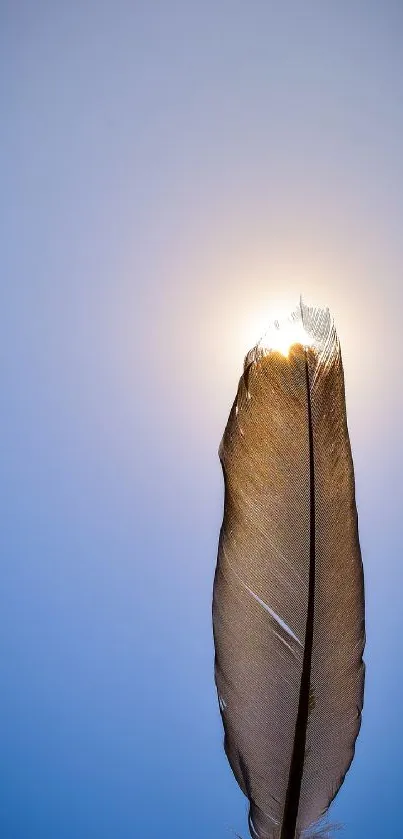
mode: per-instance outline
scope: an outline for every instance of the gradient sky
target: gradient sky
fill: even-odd
[[[217,451],[247,349],[260,337],[264,323],[296,304],[301,291],[307,303],[331,306],[342,344],[367,594],[367,680],[363,723],[354,763],[330,815],[345,824],[344,839],[401,837],[403,659],[402,606],[403,576],[402,327],[403,271],[403,8],[402,2],[225,0],[146,2],[111,0],[4,0],[0,5],[2,131],[1,136],[1,471],[0,704],[1,734],[0,834],[3,839],[233,839],[235,830],[246,836],[246,803],[225,760],[214,682],[210,603],[224,489]]]

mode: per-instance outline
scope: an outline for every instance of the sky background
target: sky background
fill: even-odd
[[[247,837],[246,803],[225,760],[213,675],[211,593],[223,499],[222,477],[217,452],[246,352],[273,317],[296,306],[301,291],[307,303],[330,306],[342,344],[366,586],[367,622],[367,678],[363,724],[353,765],[330,815],[345,824],[343,839],[401,837],[403,661],[402,604],[403,578],[402,323],[403,271],[403,6],[401,2],[225,0],[161,2],[4,0],[0,3],[1,155],[1,342],[0,833],[2,839],[233,839],[235,830]]]

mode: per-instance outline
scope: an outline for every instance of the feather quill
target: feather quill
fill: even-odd
[[[237,782],[249,800],[249,828],[252,839],[293,839],[315,835],[315,828],[339,789],[354,755],[355,742],[360,728],[364,682],[364,595],[362,561],[359,544],[353,468],[346,416],[343,372],[339,341],[328,310],[307,307],[303,302],[292,316],[294,325],[302,326],[309,340],[292,346],[287,357],[260,344],[248,353],[219,451],[224,477],[225,499],[213,593],[213,625],[215,648],[215,677],[224,731],[224,748]]]

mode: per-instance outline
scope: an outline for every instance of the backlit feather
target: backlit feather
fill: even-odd
[[[249,826],[252,839],[295,839],[308,834],[327,809],[342,783],[352,759],[361,719],[364,678],[364,598],[362,565],[358,536],[353,467],[346,418],[343,370],[338,339],[328,311],[309,308],[302,303],[291,319],[299,337],[287,354],[261,344],[249,352],[220,448],[225,486],[224,516],[220,536],[213,600],[213,623],[216,654],[215,676],[225,734],[224,747],[236,779],[249,801]]]

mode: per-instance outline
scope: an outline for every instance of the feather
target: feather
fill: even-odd
[[[296,839],[315,835],[315,828],[339,789],[351,762],[361,721],[364,681],[363,649],[365,644],[363,571],[359,544],[353,468],[346,418],[343,370],[339,342],[328,310],[309,308],[302,303],[292,317],[293,326],[304,329],[308,341],[292,345],[287,356],[259,344],[245,356],[244,370],[219,450],[224,477],[225,499],[213,593],[213,625],[215,648],[215,677],[224,731],[224,748],[237,782],[249,800],[249,828],[252,839]]]

